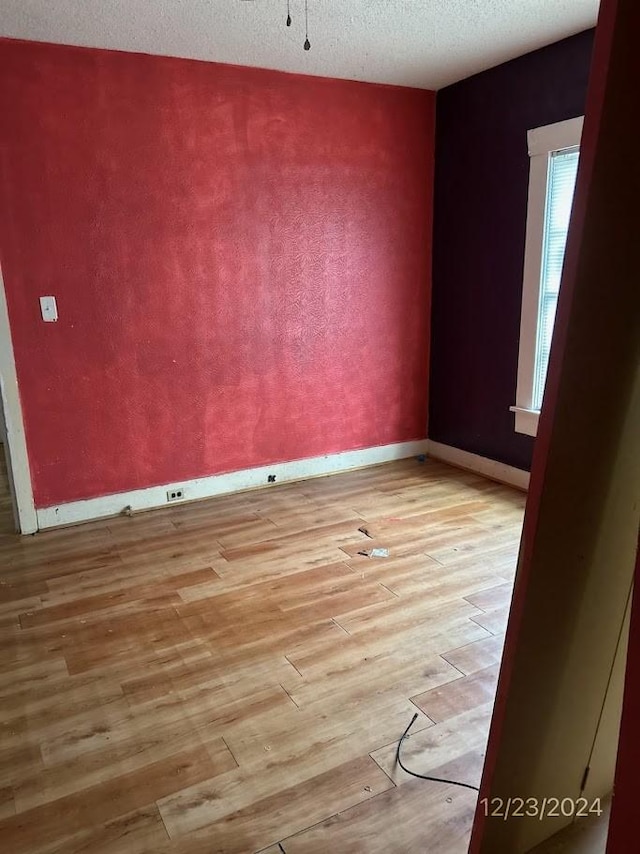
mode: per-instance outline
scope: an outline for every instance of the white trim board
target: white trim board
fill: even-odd
[[[527,134],[528,149],[530,158],[522,296],[516,394],[515,405],[509,408],[515,415],[515,432],[536,437],[540,412],[533,408],[538,344],[540,302],[543,277],[543,263],[547,201],[549,182],[550,159],[554,151],[579,147],[584,118],[580,117],[529,130]]]
[[[114,494],[37,509],[37,520],[40,530],[75,524],[91,520],[121,515],[129,507],[134,512],[168,506],[167,491],[184,489],[184,500],[171,502],[172,505],[228,494],[259,487],[267,487],[267,475],[275,475],[277,483],[303,480],[425,454],[427,450],[427,439],[374,447],[264,466]]]
[[[9,321],[7,302],[3,279],[0,271],[0,401],[4,413],[6,442],[5,447],[10,489],[14,506],[14,514],[19,531],[23,534],[30,534],[37,531],[38,526],[34,502],[22,411],[18,386],[14,352]]]
[[[584,115],[578,117],[528,130],[527,134],[528,152],[530,157],[541,155],[548,156],[549,152],[570,148],[580,144],[584,121]]]
[[[560,151],[564,148],[571,148],[575,145],[580,145],[580,140],[584,123],[584,116],[578,116],[574,119],[567,119],[563,122],[556,122],[551,125],[545,125],[527,131],[527,144],[529,151],[529,157],[535,157],[540,154],[547,156],[550,151]]]
[[[436,459],[462,469],[468,470],[491,479],[517,488],[524,491],[528,490],[530,475],[528,471],[516,468],[454,447],[428,440],[427,445],[427,454],[429,458]]]

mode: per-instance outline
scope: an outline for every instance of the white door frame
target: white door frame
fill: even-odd
[[[35,533],[38,529],[27,449],[22,408],[19,393],[13,345],[4,282],[0,268],[0,396],[5,419],[6,441],[5,449],[10,489],[14,506],[14,515],[18,531],[23,534]]]

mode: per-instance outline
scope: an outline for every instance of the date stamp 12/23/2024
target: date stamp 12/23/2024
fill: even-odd
[[[533,818],[541,821],[545,818],[564,817],[584,818],[594,815],[600,816],[603,811],[600,798],[589,799],[582,797],[575,798],[539,797],[505,797],[482,798],[480,804],[486,817],[501,818],[504,822],[510,818]]]

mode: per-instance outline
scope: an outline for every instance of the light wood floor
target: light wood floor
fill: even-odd
[[[4,451],[4,446],[0,441],[0,536],[15,531],[12,508],[10,500],[8,478],[7,470]],[[0,570],[3,568],[0,563]]]
[[[9,854],[139,854],[204,854],[265,851],[269,854],[427,852],[466,852],[476,792],[410,778],[393,765],[396,742],[416,710],[420,716],[405,747],[405,760],[414,770],[478,783],[521,528],[523,494],[438,463],[410,461],[23,538],[0,533],[0,841]],[[376,546],[389,548],[390,558],[367,558],[357,552]],[[7,490],[1,496],[7,522]]]
[[[573,823],[531,850],[530,854],[605,854],[606,850],[611,804],[611,800],[607,799],[602,802],[603,811],[601,816],[592,815],[584,819],[575,819]]]

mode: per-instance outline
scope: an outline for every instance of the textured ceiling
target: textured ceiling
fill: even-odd
[[[292,27],[285,27],[287,0],[0,0],[0,34],[11,37],[168,55],[279,69],[294,72],[436,89],[504,61],[592,26],[597,18],[598,0],[308,0],[310,51],[304,51],[304,0],[290,0]]]

